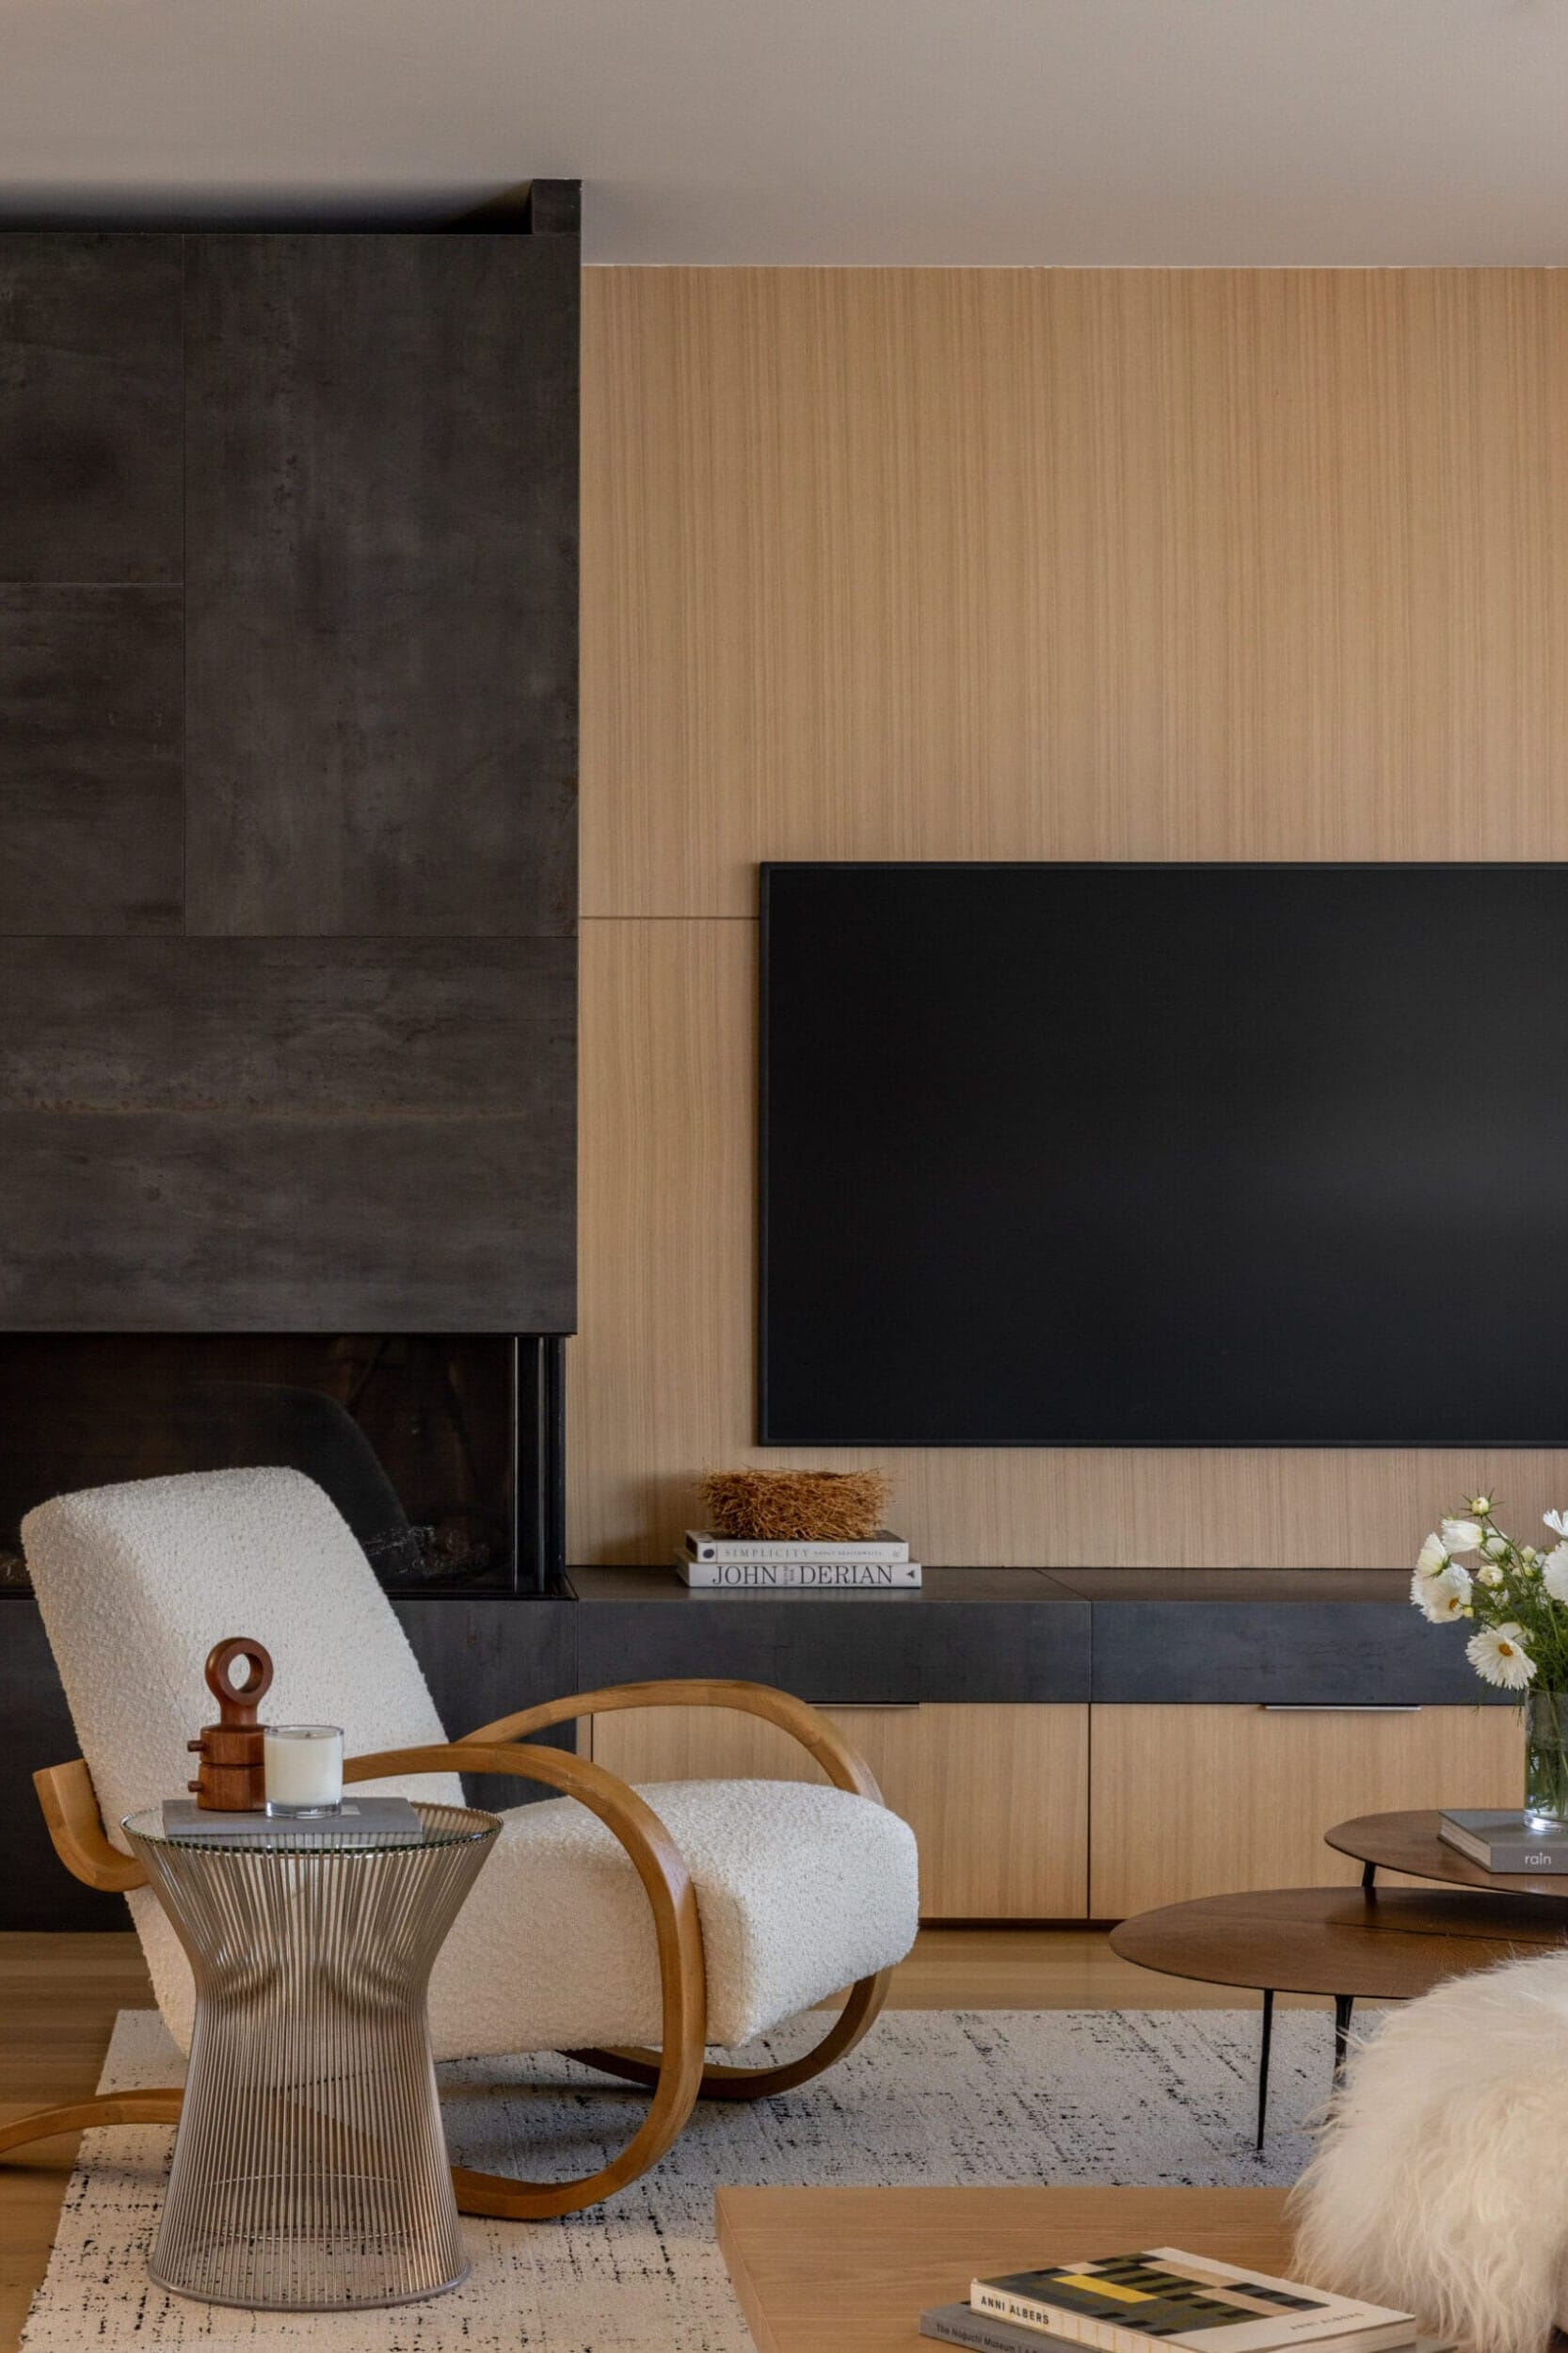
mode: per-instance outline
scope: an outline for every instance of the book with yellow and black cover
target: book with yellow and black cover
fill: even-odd
[[[1286,2349],[1335,2345],[1347,2353],[1370,2353],[1409,2345],[1415,2334],[1414,2316],[1176,2249],[1165,2248],[972,2281],[970,2308],[1104,2353],[1147,2353],[1158,2345],[1183,2348],[1185,2353],[1286,2353]]]

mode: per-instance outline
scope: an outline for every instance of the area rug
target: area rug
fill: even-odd
[[[717,2185],[1071,2184],[1172,2185],[1289,2184],[1308,2156],[1303,2123],[1326,2098],[1333,2044],[1322,2012],[1286,2009],[1275,2018],[1270,2140],[1261,2158],[1251,2146],[1259,2022],[1256,2011],[888,2012],[847,2061],[795,2093],[768,2103],[702,2106],[678,2145],[651,2173],[597,2211],[538,2225],[465,2220],[473,2271],[461,2288],[425,2304],[348,2316],[250,2314],[171,2297],[149,2285],[144,2263],[156,2226],[172,2135],[168,2128],[123,2128],[86,2136],[47,2273],[24,2333],[25,2353],[127,2353],[147,2346],[207,2353],[749,2353],[750,2343],[713,2240],[712,2201]],[[566,2060],[468,2061],[441,2069],[444,2113],[456,2157],[472,2166],[556,2177],[595,2169],[632,2135],[642,2101]],[[101,2082],[106,2090],[178,2080],[182,2063],[154,2012],[121,2012]],[[784,2035],[745,2056],[788,2049]]]

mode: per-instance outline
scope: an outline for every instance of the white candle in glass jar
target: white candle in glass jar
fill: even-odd
[[[279,1725],[264,1727],[264,1789],[267,1814],[291,1815],[318,1813],[339,1809],[343,1800],[344,1735],[341,1727],[326,1725]]]

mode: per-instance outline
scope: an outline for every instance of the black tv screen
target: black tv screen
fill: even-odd
[[[763,868],[760,1439],[772,1444],[875,1446],[1560,1445],[1568,1434],[1568,980],[1560,869],[1536,866],[786,864]]]

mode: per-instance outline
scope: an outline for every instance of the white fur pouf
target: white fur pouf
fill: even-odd
[[[1293,2196],[1298,2266],[1316,2283],[1414,2312],[1424,2329],[1499,2353],[1543,2353],[1556,2324],[1568,2325],[1568,1950],[1454,1979],[1387,2017],[1353,2053],[1315,2157]]]

